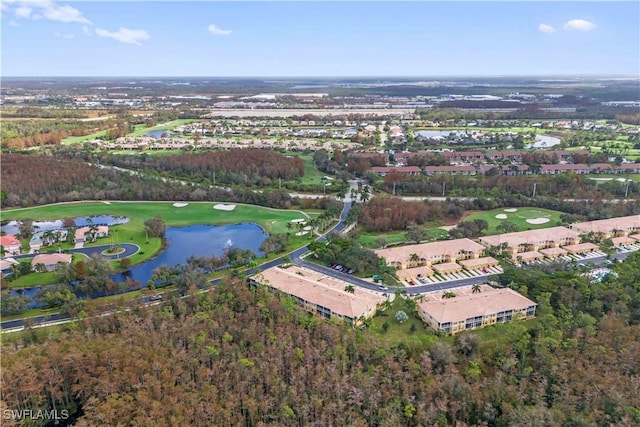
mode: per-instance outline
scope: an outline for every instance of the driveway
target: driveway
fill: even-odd
[[[89,258],[95,254],[98,254],[106,258],[111,260],[115,259],[119,259],[129,257],[137,253],[140,249],[138,245],[129,243],[120,243],[118,246],[124,249],[124,252],[117,254],[110,255],[106,254],[103,254],[103,251],[110,249],[112,245],[103,245],[88,247],[69,249],[67,253],[78,253],[83,254]]]

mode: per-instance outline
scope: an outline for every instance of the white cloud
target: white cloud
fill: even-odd
[[[14,9],[15,16],[26,19],[46,19],[59,22],[68,23],[75,23],[92,24],[91,21],[84,17],[82,12],[72,6],[66,5],[59,5],[50,0],[27,1],[23,0],[19,2],[3,0],[3,9],[4,3],[15,4],[18,6]]]
[[[82,31],[84,34],[89,36],[92,35],[92,30],[89,26],[85,25],[82,27]]]
[[[71,39],[75,37],[75,35],[66,33],[55,32],[54,35],[57,37],[65,39]]]
[[[150,37],[146,31],[142,30],[123,28],[121,27],[118,31],[112,32],[102,29],[96,28],[95,32],[97,36],[102,37],[112,38],[119,41],[123,43],[141,45],[141,42],[149,39]]]
[[[216,25],[212,24],[208,26],[208,28],[209,32],[215,35],[220,35],[225,36],[231,34],[231,30],[226,30],[216,27]]]
[[[10,26],[14,27],[18,27],[19,25],[19,23],[14,20],[10,20],[9,23]]]
[[[552,26],[547,24],[541,23],[538,27],[538,29],[540,32],[549,34],[555,32],[555,28]]]
[[[83,14],[79,10],[67,5],[63,6],[59,6],[53,3],[48,3],[42,10],[42,15],[46,18],[53,21],[57,21],[67,23],[76,22],[78,23],[91,24],[91,21],[84,17]]]
[[[32,10],[30,7],[26,6],[22,6],[17,8],[16,8],[14,12],[17,17],[28,19],[31,16]]]
[[[595,24],[589,21],[580,19],[574,19],[569,21],[564,24],[564,30],[590,31],[596,28]]]

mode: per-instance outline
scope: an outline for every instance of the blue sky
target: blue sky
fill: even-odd
[[[613,2],[546,1],[528,2],[364,2],[221,2],[117,1],[105,2],[1,0],[1,75],[6,76],[371,76],[460,76],[613,74],[640,75],[640,1]]]

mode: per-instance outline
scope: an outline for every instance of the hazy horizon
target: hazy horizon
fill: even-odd
[[[352,77],[384,78],[394,76],[479,77],[640,75],[640,2],[545,1],[541,2],[488,1],[460,2],[427,1],[423,2],[288,2],[120,1],[102,2],[1,0],[2,75],[33,77],[129,77],[133,76],[178,77],[234,76],[248,78]]]

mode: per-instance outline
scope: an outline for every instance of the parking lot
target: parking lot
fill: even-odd
[[[495,267],[491,267],[475,270],[462,270],[456,273],[438,274],[428,277],[420,277],[403,281],[402,283],[408,286],[416,286],[434,284],[463,279],[477,277],[499,274],[503,273],[502,267],[497,266]]]

